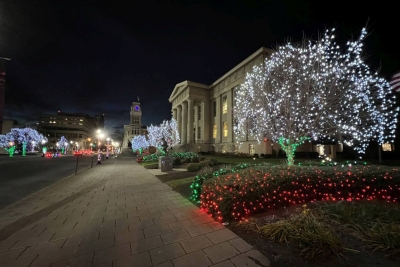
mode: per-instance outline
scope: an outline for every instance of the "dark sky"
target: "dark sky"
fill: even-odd
[[[362,27],[366,25],[370,33],[366,43],[367,62],[375,69],[380,68],[381,75],[388,78],[400,68],[400,45],[395,36],[399,33],[398,9],[388,2],[378,1],[371,5],[352,5],[350,1],[257,0],[235,1],[199,1],[195,0],[175,1],[88,1],[0,0],[0,57],[8,57],[12,59],[7,65],[5,119],[17,119],[19,123],[34,123],[40,113],[73,112],[83,112],[91,115],[105,113],[107,128],[120,128],[129,122],[130,103],[140,97],[145,125],[161,123],[163,119],[170,119],[171,108],[168,99],[176,83],[187,80],[210,84],[262,46],[271,48],[288,40],[299,41],[304,34],[314,38],[326,28],[336,27],[338,38],[345,40],[358,36]]]

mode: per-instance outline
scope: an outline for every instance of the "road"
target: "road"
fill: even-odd
[[[58,181],[75,173],[77,157],[70,155],[66,155],[56,158],[45,158],[38,156],[29,156],[23,157],[19,155],[12,158],[2,155],[0,158],[0,209],[13,203]],[[79,156],[78,171],[89,168],[91,165],[92,156]],[[93,162],[94,168],[97,161],[95,156]],[[103,164],[107,164],[106,160]]]

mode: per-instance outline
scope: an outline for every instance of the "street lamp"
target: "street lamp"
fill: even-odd
[[[32,151],[33,153],[34,149],[36,142],[34,141],[30,142],[32,143]]]

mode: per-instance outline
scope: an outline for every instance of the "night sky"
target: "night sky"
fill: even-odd
[[[336,27],[339,41],[357,37],[362,27],[366,26],[370,34],[365,43],[367,61],[374,70],[379,69],[382,76],[389,79],[400,67],[400,44],[395,39],[399,32],[398,11],[390,2],[380,1],[368,6],[348,5],[349,1],[311,1],[293,0],[199,1],[195,0],[177,1],[156,1],[150,0],[134,1],[88,1],[0,0],[0,57],[12,58],[7,64],[5,119],[15,119],[21,124],[34,124],[41,113],[78,112],[94,115],[104,113],[107,127],[122,130],[122,124],[129,124],[129,110],[132,102],[139,97],[142,105],[144,125],[161,123],[163,119],[170,119],[171,104],[167,101],[176,83],[188,80],[210,84],[262,46],[272,48],[288,40],[297,41],[305,35],[315,38],[327,28]]]

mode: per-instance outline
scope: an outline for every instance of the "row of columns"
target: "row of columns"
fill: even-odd
[[[205,102],[201,102],[201,109],[203,113],[203,118],[199,122],[198,112],[199,106],[194,106],[194,102],[192,99],[188,99],[177,106],[177,108],[173,110],[173,118],[177,121],[179,134],[181,140],[181,144],[195,143],[200,135],[203,139],[205,129],[204,122],[205,108]],[[199,134],[198,131],[200,125],[202,133]],[[194,117],[194,123],[193,120],[193,115]],[[193,131],[194,126],[195,130]]]

